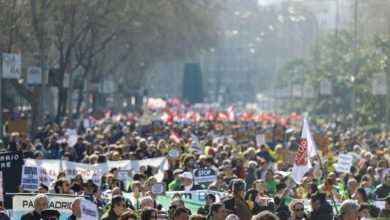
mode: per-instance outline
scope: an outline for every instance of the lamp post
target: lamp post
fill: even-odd
[[[3,59],[2,42],[2,17],[0,13],[0,115],[0,139],[4,138],[3,137],[3,114],[2,107],[3,109],[2,102],[2,98],[1,100],[2,94],[2,89],[3,74],[2,69]]]

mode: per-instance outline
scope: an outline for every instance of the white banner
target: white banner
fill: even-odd
[[[46,194],[49,198],[49,204],[48,206],[49,208],[58,210],[61,214],[60,216],[60,220],[67,220],[70,215],[72,214],[71,208],[72,200],[77,197],[67,196],[60,196],[52,194]],[[13,210],[12,219],[19,220],[23,214],[25,214],[30,211],[34,210],[34,194],[30,194],[32,195],[17,195],[13,196],[12,205],[13,203]]]
[[[332,93],[332,84],[331,82],[327,80],[324,80],[320,82],[320,95],[331,95]]]
[[[381,73],[373,73],[372,80],[372,95],[386,95],[387,91],[387,78],[385,73],[379,72]]]
[[[352,155],[343,154],[339,154],[338,161],[336,169],[337,172],[349,173],[352,165]]]
[[[3,53],[3,68],[2,66],[3,74],[3,78],[10,78],[19,79],[21,76],[21,55],[19,54],[9,54]]]
[[[27,84],[30,85],[40,85],[42,82],[42,71],[40,67],[28,67],[27,70]]]
[[[109,172],[109,168],[116,167],[122,170],[131,170],[135,172],[139,172],[141,166],[151,166],[157,168],[157,173],[155,176],[158,180],[162,180],[164,170],[168,169],[168,160],[164,157],[150,159],[129,161],[110,161],[110,162],[93,165],[72,162],[68,161],[58,160],[42,160],[26,159],[25,165],[32,166],[41,166],[40,178],[40,182],[50,186],[50,182],[56,179],[59,172],[63,170],[66,174],[66,177],[69,179],[75,178],[76,174],[81,174],[84,180],[92,179],[96,185],[100,185],[100,177],[105,173]]]
[[[21,184],[22,186],[25,191],[38,191],[39,182],[40,168],[41,167],[33,166],[27,166],[23,165],[22,170]]]
[[[228,195],[230,194],[226,192],[222,192],[207,190],[197,190],[195,191],[187,191],[189,192],[181,191],[167,191],[166,194],[167,196],[171,197],[172,194],[176,193],[180,193],[182,198],[186,198],[198,201],[206,201],[206,195],[209,194],[214,194],[216,197],[216,201],[218,202],[222,196]]]

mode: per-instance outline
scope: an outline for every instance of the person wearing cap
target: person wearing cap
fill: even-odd
[[[193,177],[192,173],[188,172],[185,172],[179,175],[179,176],[181,179],[181,184],[178,188],[179,191],[187,191],[202,190],[203,188],[199,185],[194,185],[193,182]]]
[[[58,210],[54,209],[45,209],[41,211],[41,214],[42,220],[58,220],[60,215],[60,212]]]
[[[96,186],[91,178],[90,180],[86,181],[82,186],[84,191],[81,196],[85,197],[88,200],[96,204],[97,204],[97,200],[95,196],[94,195],[93,191],[96,187],[97,189],[97,184]]]
[[[179,177],[179,175],[183,173],[184,171],[181,169],[176,169],[176,171],[175,169],[173,173],[174,177],[174,180],[170,183],[168,185],[169,191],[173,191],[177,190],[178,186],[179,188],[181,184],[181,181]]]
[[[275,213],[279,218],[281,220],[287,220],[291,217],[291,213],[288,206],[285,203],[285,199],[281,197],[283,195],[279,194],[274,196],[274,201]]]
[[[34,210],[31,211],[21,216],[20,220],[40,220],[41,218],[41,211],[48,208],[49,200],[49,198],[44,194],[37,194],[34,198],[34,203],[33,201],[34,206]]]

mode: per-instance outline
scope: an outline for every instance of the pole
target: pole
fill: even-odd
[[[0,115],[0,138],[2,141],[3,135],[3,109],[2,102],[3,80],[3,71],[2,67],[3,61],[2,41],[2,17],[0,13],[0,59],[1,57],[0,62]]]
[[[40,101],[39,122],[43,127],[45,118],[44,117],[44,98],[46,78],[45,58],[46,54],[45,46],[46,42],[45,26],[46,16],[46,7],[47,5],[46,0],[42,0],[41,11],[41,37],[42,35],[41,42],[41,54],[40,58],[42,75],[41,88],[40,97]]]
[[[357,16],[358,10],[358,0],[355,0],[354,9],[354,28],[353,32],[354,32],[353,52],[354,67],[353,69],[351,81],[352,83],[352,89],[351,112],[352,116],[351,121],[351,127],[354,128],[355,128],[355,101],[356,97],[355,90],[355,77],[357,69],[356,55],[357,37],[357,26],[358,20]]]

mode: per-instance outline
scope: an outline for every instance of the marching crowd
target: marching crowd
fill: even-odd
[[[13,132],[6,144],[0,143],[1,151],[19,151],[24,158],[43,159],[58,159],[88,164],[104,163],[108,161],[139,160],[150,158],[168,157],[169,166],[164,172],[163,179],[157,179],[152,166],[144,166],[132,176],[133,181],[126,186],[123,181],[115,179],[114,172],[121,168],[115,167],[101,177],[100,185],[96,185],[92,180],[85,180],[80,174],[71,179],[61,172],[51,185],[40,184],[38,193],[34,198],[34,210],[23,215],[22,220],[44,219],[51,220],[59,219],[60,211],[48,209],[49,198],[46,193],[67,194],[77,195],[72,204],[72,215],[67,219],[76,219],[81,217],[80,200],[88,199],[97,205],[102,220],[118,219],[167,219],[182,220],[186,219],[203,220],[239,219],[244,220],[266,220],[273,219],[288,220],[311,219],[321,220],[342,219],[346,220],[367,219],[374,217],[390,218],[390,168],[388,148],[390,144],[387,134],[376,134],[369,131],[348,130],[339,122],[317,124],[311,121],[312,132],[331,141],[326,150],[321,151],[321,162],[317,159],[312,161],[312,167],[299,184],[294,184],[289,176],[292,168],[293,161],[286,161],[286,151],[298,151],[301,134],[299,121],[283,124],[283,141],[274,139],[265,143],[257,143],[256,138],[248,138],[247,143],[239,143],[233,127],[227,136],[222,129],[215,125],[216,121],[202,120],[194,123],[170,122],[163,122],[159,128],[153,127],[151,123],[143,123],[136,118],[115,120],[105,118],[97,121],[91,127],[84,127],[84,123],[75,123],[65,119],[61,124],[47,123],[34,138]],[[196,214],[190,211],[179,193],[173,193],[169,207],[164,207],[150,191],[151,184],[165,182],[166,191],[189,191],[206,189],[226,193],[223,197],[217,199],[215,195],[211,193],[206,196],[205,206],[200,206]],[[213,169],[216,174],[216,181],[211,183],[196,185],[194,181],[194,170],[202,168]],[[337,172],[332,168],[340,153],[353,154],[353,165],[348,173]],[[271,122],[256,122],[256,134],[262,134],[268,129],[282,126],[278,121]],[[70,146],[68,129],[77,130],[77,142]],[[179,149],[181,156],[174,158],[168,156],[170,149]],[[133,192],[139,202],[135,203],[123,194]],[[190,150],[196,140],[201,147],[202,152]],[[241,127],[246,127],[246,121],[236,122]],[[334,155],[333,162],[326,160],[329,154]],[[377,201],[384,201],[384,207],[377,207]],[[109,197],[105,194],[106,190],[112,192]],[[323,167],[322,172],[318,174],[318,169]],[[342,202],[336,205],[337,200]]]

